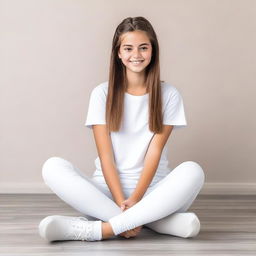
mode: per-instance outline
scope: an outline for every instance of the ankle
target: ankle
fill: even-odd
[[[102,222],[102,239],[106,239],[111,237],[114,236],[114,233],[111,226],[109,222]]]

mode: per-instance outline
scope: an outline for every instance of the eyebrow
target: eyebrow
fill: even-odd
[[[138,46],[146,45],[150,45],[147,43],[143,43]],[[134,46],[132,45],[127,44],[123,45],[123,47],[128,46]]]

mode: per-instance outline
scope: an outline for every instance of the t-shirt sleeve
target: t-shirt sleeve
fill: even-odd
[[[90,96],[88,109],[87,116],[85,124],[85,126],[91,129],[92,129],[92,125],[97,124],[106,124],[105,117],[106,100],[106,96],[103,89],[99,87],[95,87],[92,91]]]
[[[172,128],[181,128],[187,126],[187,123],[184,108],[183,100],[181,95],[177,89],[175,88],[174,88],[168,97],[165,107],[163,115],[163,124],[166,125],[171,125],[175,126]]]

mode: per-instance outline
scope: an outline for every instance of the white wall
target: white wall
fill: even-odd
[[[172,168],[184,161],[191,160],[198,162],[204,169],[206,176],[206,183],[202,193],[256,193],[255,152],[256,145],[255,134],[256,128],[255,113],[256,33],[256,1],[228,0],[216,1],[210,0],[134,1],[125,2],[114,0],[105,1],[51,0],[0,0],[0,111],[0,192],[50,192],[42,182],[41,167],[45,160],[52,156],[60,156],[70,161],[87,174],[91,175],[95,168],[93,163],[97,155],[92,132],[84,126],[88,105],[89,95],[92,89],[100,83],[108,79],[108,70],[111,42],[116,26],[126,17],[143,16],[150,20],[158,36],[160,46],[162,79],[174,85],[183,96],[188,124],[186,128],[174,132],[169,140],[170,166]]]

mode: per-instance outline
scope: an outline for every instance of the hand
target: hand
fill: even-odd
[[[138,226],[140,227],[137,227],[133,229],[126,231],[118,235],[125,237],[126,238],[134,237],[138,235],[142,228],[142,226]],[[123,201],[121,204],[121,210],[124,211],[131,207],[138,202],[135,200],[130,199],[132,198],[128,198],[128,199]]]
[[[138,226],[140,227],[137,227],[133,229],[129,230],[119,234],[121,236],[126,238],[135,237],[138,235],[142,228],[142,226]]]
[[[129,198],[127,199],[122,202],[121,203],[120,208],[121,206],[121,210],[123,210],[123,211],[128,209],[129,208],[130,208],[137,203],[137,200],[131,199],[133,198]]]

